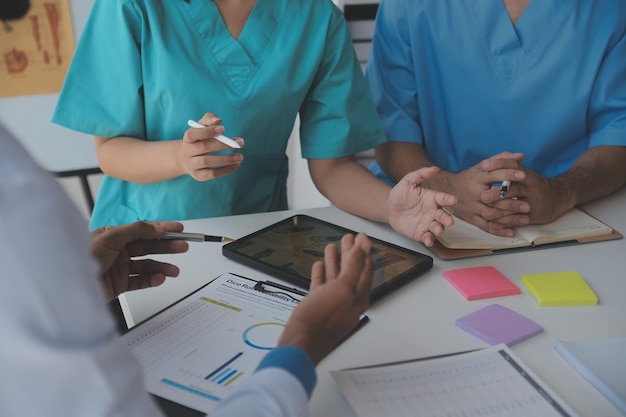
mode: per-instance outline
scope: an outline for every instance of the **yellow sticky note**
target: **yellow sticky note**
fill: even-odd
[[[575,271],[567,271],[565,272],[552,272],[532,274],[526,274],[522,276],[522,282],[538,301],[540,306],[565,306],[588,305],[597,305],[598,299],[595,293],[589,286],[579,273]]]

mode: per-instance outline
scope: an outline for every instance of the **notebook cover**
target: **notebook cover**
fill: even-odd
[[[567,271],[563,272],[554,272],[531,274],[526,274],[522,276],[522,282],[537,300],[540,306],[567,306],[594,305],[598,303],[598,299],[595,293],[589,286],[579,273],[575,271]]]
[[[445,271],[443,273],[443,277],[467,300],[472,300],[503,296],[519,294],[521,290],[493,266],[480,266],[478,267],[463,268]]]
[[[626,353],[626,337],[578,341],[560,341],[556,344],[555,348],[569,363],[573,367],[626,415],[626,361],[623,357]]]
[[[531,320],[512,310],[497,304],[492,304],[475,312],[456,320],[456,326],[492,345],[503,343],[509,346],[519,343],[543,332],[543,327]]]

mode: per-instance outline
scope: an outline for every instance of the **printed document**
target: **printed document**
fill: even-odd
[[[487,349],[443,357],[385,365],[331,372],[341,391],[358,417],[455,417],[470,416],[493,417],[572,417],[576,415],[541,381],[518,359],[506,345],[501,344]]]
[[[266,286],[268,291],[259,291],[254,288],[257,281],[231,274],[223,274],[209,284],[121,336],[122,341],[136,356],[142,365],[148,392],[205,413],[209,413],[217,403],[239,385],[248,375],[252,374],[266,353],[277,346],[277,340],[297,303],[303,298],[303,294]]]

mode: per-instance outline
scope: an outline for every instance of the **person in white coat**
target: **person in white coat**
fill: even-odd
[[[133,355],[119,341],[114,321],[105,304],[122,292],[161,285],[168,276],[177,276],[179,271],[175,265],[148,259],[144,255],[185,252],[189,246],[186,242],[157,239],[167,231],[182,231],[183,225],[177,222],[147,223],[142,222],[94,231],[90,237],[87,223],[53,177],[40,168],[9,132],[0,126],[0,247],[3,289],[0,293],[0,331],[3,336],[0,351],[0,416],[160,416],[161,412],[146,391],[140,367]],[[359,317],[367,307],[373,271],[369,239],[364,234],[343,236],[341,259],[334,244],[326,248],[324,261],[313,265],[310,293],[296,308],[279,340],[279,347],[267,354],[254,374],[237,390],[219,404],[212,416],[304,416],[308,414],[308,401],[316,382],[315,367],[359,321]]]

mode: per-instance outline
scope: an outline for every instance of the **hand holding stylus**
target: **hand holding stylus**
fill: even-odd
[[[197,181],[203,182],[231,174],[244,162],[244,154],[237,151],[244,146],[243,138],[232,139],[223,135],[225,129],[221,124],[222,120],[213,113],[205,113],[199,121],[188,120],[187,125],[191,127],[185,130],[181,143],[178,164],[184,172]]]
[[[218,135],[214,137],[214,138],[224,144],[232,148],[236,148],[237,149],[241,148],[241,147],[237,142],[230,138],[223,135]],[[205,128],[208,126],[205,126],[193,120],[188,120],[188,122],[187,123],[189,127],[194,128]]]

